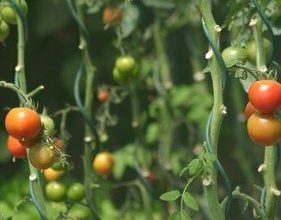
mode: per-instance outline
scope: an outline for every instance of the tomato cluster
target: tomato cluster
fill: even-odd
[[[13,25],[17,24],[17,14],[15,10],[11,7],[9,2],[4,2],[2,6],[1,4],[0,11],[0,17],[1,15],[0,24],[0,42],[1,42],[5,41],[8,36],[10,32],[10,26],[8,25]],[[22,10],[24,14],[25,15],[26,15],[28,11],[28,7],[26,1],[24,0],[20,0],[19,3],[19,8],[20,6]]]
[[[281,106],[281,84],[275,81],[271,80],[261,80],[253,82],[250,87],[248,95],[249,101],[245,109],[245,113],[247,120],[247,130],[250,137],[253,142],[259,145],[265,146],[269,146],[274,144],[281,139],[281,120],[277,118],[274,114]]]
[[[55,131],[55,125],[53,119],[46,115],[40,115],[34,110],[29,108],[23,107],[18,107],[10,110],[6,116],[5,121],[5,126],[9,136],[7,140],[7,145],[8,149],[14,158],[22,158],[26,157],[27,151],[27,147],[30,151],[28,152],[30,161],[33,166],[38,169],[46,169],[52,166],[55,162],[59,160],[61,156],[61,151],[64,145],[63,141],[57,138],[52,137]]]
[[[131,56],[120,56],[122,57],[118,57],[115,62],[115,66],[113,70],[113,78],[119,83],[127,83],[131,80],[137,78],[139,74],[138,68],[135,59]]]

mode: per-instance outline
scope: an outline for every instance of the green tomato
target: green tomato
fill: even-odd
[[[89,208],[85,206],[81,205],[75,204],[71,209],[68,214],[69,216],[70,217],[71,217],[78,220],[92,220],[93,217],[91,212]]]
[[[15,25],[17,22],[17,15],[15,11],[12,7],[8,6],[3,6],[1,9],[1,15],[4,21],[5,21],[10,24]]]
[[[46,136],[50,136],[54,135],[55,131],[55,124],[53,119],[46,115],[40,115],[40,117],[43,129],[43,134]]]
[[[246,47],[247,52],[248,56],[248,60],[252,63],[256,63],[256,45],[254,41],[252,41],[248,43]],[[264,51],[266,61],[268,60],[270,55],[273,48],[272,49],[272,45],[271,42],[267,39],[265,38],[263,39]]]
[[[46,186],[46,194],[47,198],[51,201],[57,202],[61,202],[65,199],[66,189],[65,185],[59,182],[53,181],[54,182],[49,182]]]
[[[229,67],[235,64],[240,63],[245,63],[247,60],[247,53],[246,49],[239,47],[229,47],[223,50],[225,51],[222,52],[222,56],[225,63],[227,67]]]
[[[78,182],[77,182],[75,183],[74,183],[68,188],[67,193],[67,198],[72,201],[77,202],[81,200],[85,197],[85,192],[83,184],[82,184]]]
[[[132,74],[133,71],[136,65],[135,59],[133,57],[129,56],[124,56],[117,58],[117,59],[115,63],[115,66],[120,73],[129,74],[127,75]]]
[[[7,24],[3,19],[0,24],[0,42],[4,42],[8,36],[10,31],[10,28],[8,24]]]

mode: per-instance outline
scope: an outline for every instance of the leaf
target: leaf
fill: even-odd
[[[204,164],[203,164],[202,160],[201,160],[197,158],[195,159],[194,159],[190,162],[188,166],[189,170],[189,174],[192,176],[197,175],[195,174],[200,174],[200,172],[202,172]]]
[[[205,159],[212,162],[215,162],[217,159],[216,155],[212,153],[205,153],[204,156]]]
[[[122,19],[121,26],[121,34],[123,39],[127,37],[134,31],[137,26],[138,21],[139,17],[139,9],[135,6],[134,5],[125,3],[126,4],[122,4],[120,7],[124,13],[123,13],[124,15]]]
[[[183,168],[179,175],[179,177],[183,177],[182,176],[186,171],[188,171],[189,167],[188,165],[187,167]]]
[[[177,190],[174,190],[167,192],[161,195],[160,198],[161,200],[166,201],[173,201],[177,200],[180,196],[181,195],[179,191]]]
[[[160,129],[158,123],[151,123],[147,128],[146,133],[146,137],[145,135],[146,141],[150,144],[152,144],[156,142],[158,138],[160,131]]]
[[[168,220],[177,220],[177,218],[179,214],[178,212],[174,212],[169,218]]]
[[[178,214],[177,219],[178,220],[192,220],[190,216],[185,212],[182,211]]]
[[[185,204],[192,209],[196,211],[200,210],[199,209],[199,206],[197,201],[196,200],[190,193],[186,191],[183,195],[183,199]]]

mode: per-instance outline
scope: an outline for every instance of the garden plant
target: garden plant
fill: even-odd
[[[0,220],[162,220],[249,220],[253,219],[270,220],[281,220],[281,87],[280,66],[281,0],[68,0],[0,0],[0,101],[1,105],[0,156]]]

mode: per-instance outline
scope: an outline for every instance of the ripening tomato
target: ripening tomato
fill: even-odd
[[[77,202],[81,200],[85,197],[85,194],[84,185],[78,182],[74,183],[68,188],[67,193],[67,198],[72,201]]]
[[[263,114],[253,113],[249,118],[247,122],[247,130],[250,137],[253,142],[259,145],[266,146],[270,146],[278,142],[281,137],[281,122],[279,119],[272,115],[268,114]]]
[[[8,133],[12,136],[22,141],[26,141],[34,139],[38,136],[41,130],[41,122],[39,114],[35,111],[29,108],[23,107],[17,107],[19,108],[14,108],[9,111],[6,117],[5,122],[5,126]]]
[[[254,41],[250,41],[247,45],[246,48],[248,56],[248,60],[252,63],[256,63],[256,56],[257,54],[256,49],[256,45]],[[268,60],[271,52],[273,48],[272,49],[272,45],[271,42],[267,39],[265,37],[263,41],[264,51],[266,61]]]
[[[31,163],[35,168],[40,169],[46,169],[50,167],[59,159],[60,155],[60,154],[55,148],[50,146],[45,143],[37,142],[30,148],[29,154],[29,158]]]
[[[103,176],[108,176],[112,170],[114,165],[114,160],[112,154],[108,152],[100,152],[102,153],[98,153],[94,159],[93,164],[93,169],[98,173]]]
[[[11,136],[9,136],[7,140],[7,143],[8,151],[12,154],[14,158],[25,158],[27,154],[26,149],[17,139]]]
[[[227,67],[231,66],[238,63],[245,63],[247,60],[247,53],[246,49],[245,49],[241,47],[229,47],[225,49],[224,49],[222,53],[222,56],[225,63]]]
[[[43,134],[46,136],[50,136],[54,135],[55,131],[55,124],[54,120],[47,115],[40,115],[41,122],[43,130]]]
[[[61,202],[65,199],[66,189],[65,185],[59,182],[53,181],[54,182],[49,182],[46,186],[46,194],[47,198],[51,201],[57,202]]]
[[[253,105],[249,102],[248,102],[245,108],[244,114],[245,114],[246,119],[248,119],[253,113],[257,112]]]
[[[8,24],[3,20],[1,20],[0,23],[0,42],[4,42],[8,36],[10,32],[10,28]]]
[[[13,25],[17,23],[17,15],[15,11],[12,7],[8,6],[3,6],[1,9],[1,15],[4,21],[5,21],[9,24],[12,24]]]
[[[60,171],[56,170],[51,167],[49,168],[44,170],[44,175],[45,179],[49,182],[51,181],[55,181],[59,179],[64,173],[64,171]]]
[[[276,110],[281,106],[281,84],[273,80],[260,80],[252,83],[249,90],[248,96],[251,103],[259,112],[264,113],[272,113]]]
[[[104,24],[109,25],[113,25],[119,23],[122,19],[123,15],[122,11],[118,8],[108,7],[109,8],[105,8],[103,12],[103,20]]]
[[[106,89],[100,89],[98,92],[98,96],[97,96],[99,101],[103,103],[107,101],[109,98],[110,94],[108,90]]]

